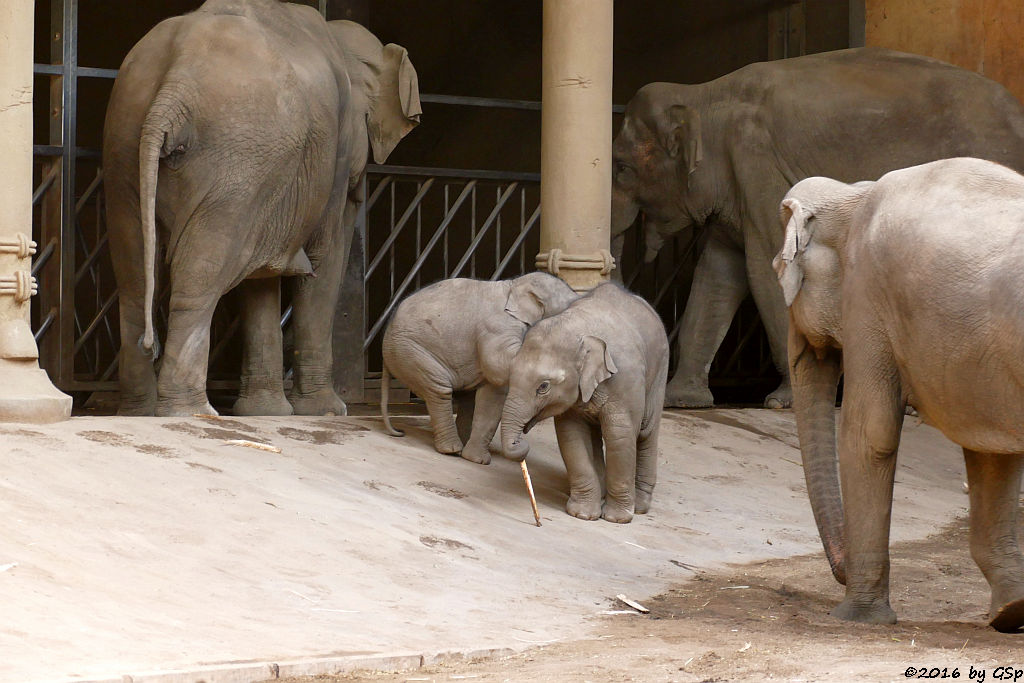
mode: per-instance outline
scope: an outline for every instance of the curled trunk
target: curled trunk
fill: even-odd
[[[520,462],[526,459],[529,452],[529,444],[524,438],[524,429],[529,417],[525,416],[526,411],[518,407],[516,401],[506,401],[501,420],[501,439],[503,456],[511,460]]]
[[[793,400],[807,490],[816,524],[833,574],[838,582],[845,585],[846,579],[844,521],[837,458],[835,426],[835,405],[840,369],[841,352],[829,348],[820,358],[791,321],[789,347]]]

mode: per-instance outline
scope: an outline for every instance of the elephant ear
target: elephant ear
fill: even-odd
[[[781,204],[781,221],[786,225],[782,249],[772,262],[779,280],[787,307],[792,305],[802,285],[804,277],[803,268],[797,257],[804,254],[811,240],[812,233],[808,228],[808,221],[814,215],[795,198],[785,198]]]
[[[533,325],[544,317],[545,311],[544,302],[528,278],[520,278],[512,283],[505,305],[505,311],[513,317],[529,326]]]
[[[418,77],[405,48],[390,42],[383,46],[382,65],[376,94],[370,101],[368,121],[368,130],[375,163],[380,164],[384,163],[399,141],[419,123],[422,112],[418,86]]]
[[[679,159],[682,165],[687,171],[687,177],[694,172],[702,160],[703,153],[702,148],[701,121],[699,112],[694,108],[684,105],[672,105],[667,109],[668,128],[663,141],[663,145],[670,157]]]
[[[596,389],[600,383],[610,378],[618,371],[614,363],[604,340],[591,335],[586,335],[582,337],[577,355],[577,366],[579,373],[579,387],[581,400],[585,403],[590,401]]]

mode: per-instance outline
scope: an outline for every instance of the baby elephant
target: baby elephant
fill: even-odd
[[[562,312],[578,295],[560,278],[541,272],[534,272],[512,280],[495,282],[458,278],[438,282],[406,298],[397,308],[383,338],[382,416],[390,434],[400,436],[404,433],[393,428],[387,414],[389,373],[401,380],[426,403],[434,436],[435,449],[440,453],[461,454],[464,459],[483,464],[491,462],[488,447],[499,422],[512,360],[519,349],[528,327],[545,317]],[[453,417],[452,402],[454,391],[477,389],[472,414],[472,427],[464,445]],[[460,413],[460,424],[470,411],[467,405]]]
[[[647,513],[656,479],[658,435],[669,359],[668,343],[662,322],[647,302],[612,283],[605,283],[575,302],[562,313],[540,322],[529,331],[512,363],[508,392],[501,420],[502,450],[507,458],[522,461],[530,449],[521,438],[537,422],[553,415],[559,448],[567,469],[571,494],[565,508],[570,515],[589,520],[601,517],[611,522],[630,523],[633,513]],[[602,455],[602,437],[606,451]]]

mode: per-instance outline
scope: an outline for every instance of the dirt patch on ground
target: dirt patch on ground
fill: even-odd
[[[155,455],[164,458],[174,458],[174,451],[172,448],[155,444],[141,444],[135,446],[135,450],[140,453],[151,455]]]
[[[165,429],[176,432],[208,439],[227,440],[248,440],[252,439],[252,434],[239,432],[221,428],[203,427],[185,422],[177,422],[160,425]],[[246,433],[254,431],[243,425],[246,429]]]
[[[416,485],[432,493],[446,498],[459,499],[467,498],[467,494],[457,490],[433,482],[425,481],[419,481]]]
[[[78,436],[93,442],[116,446],[131,446],[131,440],[121,434],[105,431],[91,430],[87,431],[78,432]]]
[[[317,429],[300,429],[289,427],[282,427],[277,430],[279,435],[283,436],[290,439],[316,445],[335,444],[340,444],[348,439],[352,431],[365,431],[366,427],[362,427],[357,430],[352,430],[348,429],[342,430],[337,429],[333,430]]]
[[[772,679],[801,681],[900,680],[919,678],[955,678],[979,681],[978,671],[986,671],[986,680],[1011,680],[1024,666],[1024,633],[1002,635],[987,626],[988,586],[968,554],[967,520],[960,520],[928,540],[894,546],[892,553],[891,602],[901,620],[896,626],[871,626],[841,622],[827,615],[842,597],[842,588],[833,580],[822,554],[764,562],[715,573],[694,573],[694,579],[643,603],[651,612],[640,616],[611,597],[603,610],[614,613],[598,617],[596,637],[579,641],[554,643],[504,659],[480,661],[393,674],[373,673],[288,679],[294,683],[314,681],[548,681],[552,682],[683,681],[761,681]]]

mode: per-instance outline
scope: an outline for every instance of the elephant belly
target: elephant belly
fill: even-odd
[[[977,362],[949,365],[940,374],[920,379],[921,373],[905,373],[904,384],[910,388],[914,406],[925,421],[937,428],[948,438],[963,447],[981,452],[996,453],[1024,453],[1024,385],[1017,382],[1012,372],[1005,368],[999,368],[1004,372],[994,372]]]

